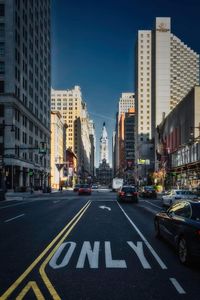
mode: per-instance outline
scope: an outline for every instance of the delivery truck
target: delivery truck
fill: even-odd
[[[113,178],[112,183],[112,191],[118,191],[123,185],[123,178]]]

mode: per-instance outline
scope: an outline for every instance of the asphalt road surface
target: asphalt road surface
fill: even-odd
[[[30,198],[23,201],[5,201],[0,203],[0,299],[21,299],[30,300],[34,299],[90,300],[125,299],[158,300],[191,299],[195,300],[200,299],[200,264],[195,264],[187,268],[179,263],[175,250],[163,239],[157,240],[154,233],[153,218],[156,212],[163,210],[160,200],[147,200],[141,199],[138,204],[130,203],[117,203],[116,194],[108,191],[93,192],[91,196],[79,196],[73,192],[66,191],[62,193],[57,193],[42,197]]]

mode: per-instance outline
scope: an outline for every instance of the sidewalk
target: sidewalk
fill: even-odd
[[[43,191],[39,190],[41,191],[34,191],[33,193],[29,192],[7,192],[5,195],[5,200],[9,201],[12,200],[23,200],[29,198],[37,198],[37,197],[42,195],[43,196],[48,196],[52,193],[43,193]],[[53,192],[54,194],[54,191]]]
[[[4,201],[18,200],[22,200],[30,198],[32,199],[33,198],[42,197],[40,196],[48,197],[53,194],[56,193],[60,193],[60,191],[56,189],[57,190],[52,189],[51,193],[43,193],[43,191],[42,190],[36,191],[35,190],[32,194],[29,190],[29,192],[16,192],[10,191],[5,194],[5,199]],[[70,188],[66,189],[68,190],[63,190],[62,192],[68,191],[72,191],[74,189]]]

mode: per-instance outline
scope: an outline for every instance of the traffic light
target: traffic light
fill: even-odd
[[[30,170],[28,174],[29,174],[29,175],[31,178],[34,174],[34,172]]]
[[[40,142],[39,153],[42,154],[46,154],[47,150],[47,147],[46,142]]]

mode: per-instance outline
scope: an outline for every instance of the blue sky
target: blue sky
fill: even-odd
[[[115,124],[115,116],[117,109],[117,105],[121,92],[127,92],[134,91],[134,47],[136,39],[137,31],[141,29],[152,29],[155,21],[155,17],[172,17],[172,32],[194,50],[200,54],[200,20],[199,16],[200,8],[200,0],[167,0],[163,1],[157,0],[125,0],[121,1],[105,0],[98,1],[84,0],[66,1],[68,0],[52,0],[52,87],[56,89],[69,89],[76,85],[80,85],[82,91],[83,97],[87,104],[90,116],[94,121],[96,126],[97,144],[97,148],[103,122],[105,120],[110,140],[110,153],[112,134]]]

